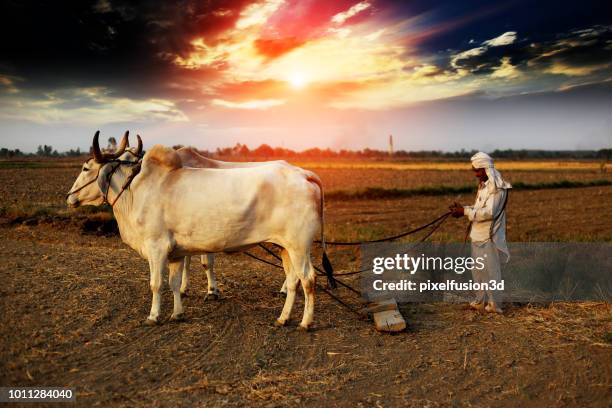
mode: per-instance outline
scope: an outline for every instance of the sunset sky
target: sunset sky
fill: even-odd
[[[436,149],[440,150],[513,148],[594,149],[612,146],[612,4],[604,1],[356,1],[298,0],[176,1],[136,1],[97,0],[64,2],[4,1],[0,7],[0,146],[32,151],[40,144],[50,144],[60,150],[88,146],[96,129],[102,130],[102,137],[119,136],[127,128],[142,135],[146,145],[183,143],[209,149],[243,143],[253,148],[263,143],[300,150],[314,146],[337,148],[384,148],[389,134],[394,134],[396,149]]]

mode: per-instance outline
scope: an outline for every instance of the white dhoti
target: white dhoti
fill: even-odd
[[[472,278],[474,283],[479,283],[481,287],[479,290],[475,291],[476,296],[475,303],[481,303],[492,302],[496,304],[501,304],[502,298],[502,293],[498,290],[492,290],[492,287],[498,288],[501,280],[501,269],[499,252],[495,244],[491,240],[479,243],[472,243],[471,248],[471,255],[474,259],[479,258],[483,259],[484,268],[478,270],[475,266],[472,270]],[[488,290],[482,288],[483,285],[488,285]]]

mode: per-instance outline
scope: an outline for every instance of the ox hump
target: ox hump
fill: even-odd
[[[174,149],[159,145],[155,145],[147,152],[143,160],[143,168],[160,167],[168,171],[178,169],[183,166],[180,156],[176,153]]]

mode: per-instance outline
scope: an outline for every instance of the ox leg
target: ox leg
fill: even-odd
[[[281,252],[281,258],[286,277],[285,283],[286,283],[287,294],[283,308],[280,316],[277,320],[278,325],[284,326],[289,319],[293,306],[295,300],[297,283],[297,277],[295,274],[293,264],[291,263],[291,259],[287,250],[283,249]]]
[[[190,266],[191,258],[190,256],[186,256],[184,259],[184,265],[182,271],[182,278],[180,290],[181,295],[186,296],[187,296],[188,287],[189,281],[189,270]]]
[[[315,271],[310,259],[310,256],[307,256],[303,276],[299,276],[303,289],[305,300],[303,319],[300,324],[300,329],[307,330],[311,327],[314,317],[315,291],[316,283],[316,276]]]
[[[201,255],[201,263],[205,270],[207,278],[208,285],[208,289],[207,294],[205,300],[211,299],[216,301],[219,297],[219,292],[215,275],[214,270],[214,254],[207,254],[205,262],[205,255]]]
[[[147,320],[147,324],[158,324],[159,320],[161,301],[160,289],[162,284],[162,276],[167,269],[167,258],[166,254],[159,255],[158,251],[150,250],[149,253],[150,279],[150,286],[152,294],[152,302],[150,314]]]
[[[285,279],[281,288],[279,291],[280,294],[284,296],[286,296],[287,292],[287,280]]]
[[[171,316],[171,320],[176,321],[181,321],[184,319],[180,288],[181,288],[182,273],[184,273],[184,267],[185,259],[181,258],[179,261],[175,261],[169,262],[169,285],[173,293],[174,301],[174,305],[173,312]]]

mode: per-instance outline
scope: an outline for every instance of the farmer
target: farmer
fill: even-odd
[[[450,208],[455,219],[466,215],[470,222],[468,233],[472,244],[471,246],[472,258],[484,258],[484,269],[472,268],[472,275],[474,283],[489,283],[489,290],[480,290],[476,292],[476,299],[469,304],[472,309],[492,313],[502,313],[500,293],[490,288],[490,281],[500,282],[501,278],[500,258],[507,262],[509,258],[509,253],[506,241],[506,216],[505,211],[508,195],[508,190],[512,188],[511,184],[504,180],[499,172],[494,166],[493,159],[486,153],[480,152],[471,157],[472,169],[479,183],[476,201],[473,206],[462,206],[455,202]]]

